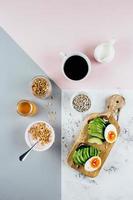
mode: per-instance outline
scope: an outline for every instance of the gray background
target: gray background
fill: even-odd
[[[45,200],[60,200],[61,192],[61,131],[60,127],[61,119],[60,121],[61,111],[61,91],[53,82],[53,97],[46,100],[41,100],[36,98],[30,93],[29,84],[32,78],[37,75],[43,74],[42,70],[36,65],[14,41],[0,28],[0,91],[0,122],[1,126],[0,131],[0,200]],[[23,163],[18,160],[19,155],[28,149],[24,139],[24,133],[28,124],[37,120],[45,120],[51,124],[55,129],[56,138],[55,143],[49,151],[45,152],[32,152]],[[21,117],[16,112],[16,104],[19,99],[27,99],[35,101],[39,107],[39,114],[33,117]]]

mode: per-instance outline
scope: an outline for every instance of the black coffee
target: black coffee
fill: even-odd
[[[76,55],[75,56],[71,56],[71,57],[67,59],[64,65],[64,72],[66,76],[70,79],[75,80],[80,80],[82,79],[87,75],[88,71],[88,64],[86,60],[83,57]]]

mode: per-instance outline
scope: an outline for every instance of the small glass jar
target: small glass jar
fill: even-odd
[[[51,96],[52,90],[52,86],[50,81],[47,77],[40,75],[41,76],[37,76],[32,79],[31,84],[31,90],[33,95],[41,99],[44,99],[50,96]]]
[[[38,109],[37,105],[33,102],[28,100],[20,100],[17,104],[17,113],[23,116],[32,116],[36,114],[38,110]]]

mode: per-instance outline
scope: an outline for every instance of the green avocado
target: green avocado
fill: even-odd
[[[83,156],[83,152],[85,148],[82,148],[80,151],[79,157],[80,155],[80,159],[84,164],[86,160],[84,154]]]
[[[82,149],[79,149],[77,152],[77,156],[76,157],[78,161],[81,165],[85,163],[84,162],[81,156],[82,152]]]
[[[88,150],[87,149],[89,148],[84,148],[83,151],[83,156],[85,160],[85,163],[88,159],[88,155],[87,152]]]
[[[99,117],[97,118],[96,118],[90,121],[88,125],[88,134],[94,137],[101,138],[99,139],[104,139],[104,130],[106,126],[106,122],[101,118]]]
[[[81,148],[76,150],[73,155],[73,160],[74,164],[79,165],[84,165],[85,163],[90,157],[97,156],[100,154],[100,150],[99,150],[96,148],[92,146],[85,146],[87,147],[83,147]]]
[[[75,164],[79,165],[80,164],[77,159],[77,151],[75,151],[73,155],[73,160]]]
[[[97,123],[106,125],[106,122],[101,118],[99,117],[95,119],[96,124]]]
[[[90,147],[90,152],[89,152],[91,157],[95,156],[95,147],[91,146]]]
[[[89,152],[89,147],[86,148],[86,153],[89,160],[90,155]]]
[[[92,137],[93,138],[89,138],[88,142],[91,143],[95,143],[100,145],[103,144],[102,140],[100,138]]]
[[[98,154],[98,151],[96,147],[95,149],[94,153],[95,151],[95,156],[99,155]]]
[[[89,135],[90,135],[94,137],[96,137],[100,139],[104,139],[104,138],[103,134],[96,132],[91,132],[93,131],[90,132],[89,130]]]

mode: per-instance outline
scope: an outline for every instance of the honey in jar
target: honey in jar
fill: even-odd
[[[27,100],[20,100],[17,105],[17,111],[20,115],[25,116],[32,116],[36,114],[38,109],[36,104],[34,102]]]

